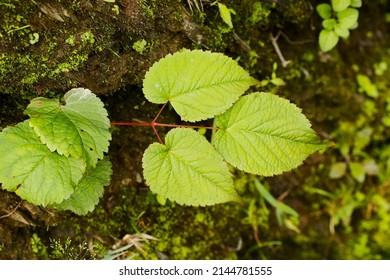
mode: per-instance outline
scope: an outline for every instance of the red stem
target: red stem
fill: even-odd
[[[189,125],[168,124],[160,123],[156,122],[158,118],[164,109],[167,104],[166,102],[159,111],[154,119],[150,122],[144,122],[140,121],[132,122],[111,122],[112,127],[113,126],[147,126],[152,127],[152,128],[160,143],[163,144],[162,140],[159,135],[157,130],[156,127],[169,127],[180,128],[178,127],[185,128],[195,128],[214,129],[218,129],[214,127],[195,126]]]
[[[168,103],[165,103],[157,114],[155,118],[152,120],[151,125],[152,128],[160,143],[163,144],[163,142],[159,135],[159,134],[155,126],[157,120],[160,115],[164,109],[167,104]]]
[[[188,125],[170,124],[159,123],[155,122],[153,126],[152,123],[146,122],[111,122],[111,125],[114,126],[138,126],[161,127],[165,127],[184,128],[195,128],[214,129],[216,130],[218,128],[214,127],[196,126],[192,125]]]
[[[110,124],[113,126],[151,126],[151,123],[145,122],[111,122]]]
[[[155,122],[156,124],[156,121],[164,109],[167,104],[168,103],[165,103],[157,114],[155,118],[153,119],[151,123],[152,123],[152,127]]]

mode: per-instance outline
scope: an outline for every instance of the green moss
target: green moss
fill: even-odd
[[[2,19],[0,26],[0,82],[2,86],[2,93],[11,94],[18,99],[29,99],[48,91],[58,90],[62,93],[71,87],[75,86],[80,82],[73,76],[67,74],[82,69],[91,56],[103,51],[111,44],[111,40],[97,40],[97,34],[102,38],[109,38],[115,30],[107,27],[105,20],[93,22],[93,28],[88,28],[88,22],[91,18],[86,17],[87,23],[82,25],[77,24],[72,13],[72,8],[79,12],[85,8],[80,1],[72,1],[68,6],[66,3],[56,2],[49,4],[31,1],[27,4],[23,1],[10,1],[10,3],[1,3],[0,12]]]
[[[48,255],[46,246],[42,243],[41,238],[35,233],[34,233],[31,238],[31,243],[32,251],[36,256],[39,259],[48,259]]]
[[[153,19],[155,15],[154,10],[156,6],[156,1],[152,0],[140,0],[140,5],[142,10],[146,15],[152,19]]]
[[[213,28],[208,27],[204,27],[204,31],[206,40],[204,43],[211,50],[217,52],[223,52],[228,46],[231,41],[231,38],[229,39],[226,38],[231,36],[225,36],[220,32],[218,31]]]
[[[238,210],[233,203],[209,208],[190,208],[173,205],[159,209],[159,216],[155,224],[150,228],[151,234],[159,239],[159,241],[150,245],[151,249],[164,255],[171,259],[237,259],[235,253],[226,248],[238,241],[238,233],[233,231],[230,227],[234,222],[231,215],[235,212],[233,209]],[[168,219],[160,219],[160,217],[167,217],[171,217]],[[219,215],[219,219],[214,218]]]
[[[271,12],[270,7],[262,2],[254,2],[252,5],[252,12],[249,18],[248,19],[251,24],[254,25],[260,24],[265,26],[266,25],[268,24],[269,20],[269,16]]]
[[[299,25],[304,24],[308,21],[312,14],[313,8],[312,10],[312,5],[310,1],[304,0],[298,0],[294,1],[279,1],[276,7],[278,11],[280,11],[283,17],[282,20],[284,21],[288,21],[292,23],[297,24]]]
[[[0,6],[1,18],[2,22],[0,26],[0,39],[9,42],[14,38],[18,38],[22,46],[29,46],[29,35],[31,32],[31,25],[29,25],[28,20],[26,16],[26,12],[31,10],[31,3],[25,3],[25,10],[18,10],[19,1],[8,1],[11,3],[7,3],[7,1],[3,1]]]
[[[29,90],[33,89],[35,84],[47,79],[61,81],[65,88],[76,84],[64,76],[64,73],[79,69],[88,58],[88,52],[81,46],[76,46],[73,50],[69,50],[68,56],[57,60],[53,62],[53,56],[55,56],[59,48],[56,42],[47,42],[41,46],[42,53],[40,55],[32,53],[20,53],[2,54],[0,57],[0,81],[3,86],[3,93],[14,93],[14,84],[16,79],[26,90],[26,94]],[[24,98],[22,91],[21,97]],[[28,94],[27,99],[31,98]]]
[[[80,35],[80,37],[81,41],[84,46],[88,44],[94,44],[95,42],[95,37],[93,33],[89,30],[87,31],[86,31]]]
[[[157,238],[159,241],[141,241],[143,252],[133,247],[128,250],[128,254],[138,259],[158,259],[164,256],[170,259],[237,259],[236,253],[227,248],[236,246],[239,234],[234,226],[241,219],[238,215],[240,206],[234,203],[205,208],[184,207],[168,202],[165,207],[158,204],[154,195],[149,192],[136,195],[136,188],[127,188],[122,191],[120,196],[115,198],[115,206],[108,211],[100,203],[94,212],[84,217],[71,216],[60,226],[75,234],[71,237],[75,244],[83,242],[83,236],[87,233],[98,236],[104,240],[112,240],[112,236],[119,240],[126,234],[145,233]],[[108,251],[111,246],[105,247]]]

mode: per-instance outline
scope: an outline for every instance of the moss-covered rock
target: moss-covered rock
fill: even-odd
[[[97,93],[112,93],[118,90],[123,85],[140,83],[140,79],[153,61],[169,52],[173,52],[186,45],[186,38],[172,32],[167,32],[167,26],[179,26],[183,24],[179,3],[155,1],[122,0],[115,3],[100,1],[89,2],[83,1],[36,1],[32,2],[18,1],[4,1],[0,7],[1,20],[0,31],[0,82],[2,86],[2,93],[29,99],[35,96],[64,91],[74,86],[85,86]],[[147,53],[140,53],[132,47],[135,42],[143,38],[149,43],[150,47]]]

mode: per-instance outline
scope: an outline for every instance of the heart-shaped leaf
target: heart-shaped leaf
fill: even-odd
[[[197,132],[191,129],[185,128],[176,128],[168,132],[165,139],[165,145],[158,143],[151,144],[146,150],[143,157],[143,162],[144,176],[152,191],[165,199],[168,199],[182,205],[205,206],[239,199],[235,191],[232,178],[227,166],[221,156],[207,140]]]
[[[319,39],[319,43],[321,50],[325,52],[329,51],[334,48],[337,44],[339,40],[339,36],[332,30],[328,30],[324,29],[320,32]]]
[[[353,8],[349,8],[347,9],[342,11],[338,13],[337,14],[340,26],[347,29],[353,29],[353,28],[356,24],[358,20],[359,14],[358,10]]]
[[[329,19],[331,17],[332,9],[330,5],[326,3],[323,3],[316,6],[316,9],[318,13],[321,17],[321,18],[325,19]]]
[[[347,39],[348,38],[350,34],[349,29],[344,28],[339,24],[337,24],[334,29],[335,33],[339,36],[345,39]]]
[[[300,165],[307,156],[320,149],[327,146],[318,137],[312,129],[310,123],[302,113],[300,109],[285,99],[269,93],[254,93],[243,97],[230,109],[225,113],[215,118],[215,125],[219,128],[213,135],[212,143],[222,155],[226,161],[239,169],[250,173],[267,176],[278,174],[292,169]]]
[[[247,72],[242,68],[232,59],[219,53],[212,53],[208,51],[195,50],[193,51],[186,50],[172,55],[168,55],[153,65],[146,74],[143,84],[143,91],[147,99],[151,102],[159,104],[163,104],[169,101],[175,110],[181,117],[184,120],[193,122],[211,118],[226,111],[250,86],[257,83],[256,79],[251,78]]]
[[[29,124],[28,120],[13,127],[9,127],[3,130],[0,134],[0,180],[3,188],[10,191],[14,191],[22,198],[34,204],[46,206],[46,205],[61,202],[72,194],[85,169],[85,165],[84,161],[70,156],[66,157],[49,150],[46,145],[42,144],[39,138]]]
[[[334,11],[339,12],[344,10],[350,6],[351,2],[351,0],[331,0],[332,6]]]
[[[61,105],[58,100],[53,100],[45,98],[39,98],[33,99],[24,112],[30,116],[30,124],[41,140],[52,151],[56,151],[60,154],[66,156],[70,155],[76,158],[85,158],[88,165],[95,166],[98,160],[103,158],[103,153],[108,151],[109,142],[111,135],[109,131],[110,123],[104,106],[100,99],[88,89],[76,88],[67,92],[64,97],[66,105]]]

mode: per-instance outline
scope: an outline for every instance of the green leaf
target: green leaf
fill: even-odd
[[[104,191],[104,186],[108,185],[110,181],[110,177],[112,173],[112,166],[110,161],[106,158],[97,162],[96,167],[89,167],[86,171],[76,187],[74,191],[70,197],[59,204],[50,205],[59,210],[70,210],[78,215],[85,215],[89,212],[93,211]]]
[[[165,145],[158,143],[151,144],[146,150],[143,157],[143,161],[144,177],[152,192],[156,193],[163,198],[176,202],[181,205],[203,206],[216,204],[239,199],[235,191],[231,175],[226,164],[218,153],[206,139],[194,130],[186,128],[177,128],[169,131],[165,139]]]
[[[285,83],[283,79],[279,78],[273,78],[272,80],[271,78],[271,83],[275,85],[276,86],[281,86],[285,85]]]
[[[356,8],[360,8],[362,5],[362,0],[351,0],[350,6]]]
[[[330,5],[326,3],[321,4],[317,5],[316,9],[321,18],[325,19],[329,19],[331,17],[332,9]]]
[[[368,126],[362,129],[357,132],[354,138],[353,148],[353,152],[351,152],[355,155],[358,155],[370,144],[372,136],[374,131],[372,127]]]
[[[88,165],[95,166],[98,160],[103,158],[103,153],[108,151],[109,142],[111,135],[109,131],[110,123],[107,117],[107,112],[99,98],[87,89],[77,88],[69,91],[65,94],[64,98],[66,105],[61,105],[58,100],[53,100],[40,97],[32,100],[25,112],[31,117],[30,124],[41,140],[52,151],[57,151],[59,154],[67,156],[71,155],[76,158],[85,158]]]
[[[60,155],[56,152],[51,152],[40,140],[29,125],[29,121],[27,120],[15,126],[6,128],[0,133],[0,180],[3,188],[10,191],[14,191],[22,198],[34,204],[44,206],[54,203],[59,203],[70,196],[74,192],[74,187],[80,179],[85,169],[85,164],[82,160],[71,157],[65,157]]]
[[[214,133],[212,142],[216,148],[222,155],[226,161],[239,169],[250,173],[267,176],[278,174],[292,169],[300,165],[307,156],[316,151],[327,146],[321,141],[310,127],[310,123],[297,107],[285,99],[268,93],[258,93],[258,92],[243,97],[237,102],[225,113],[215,118],[215,124],[219,129]]]
[[[211,118],[226,111],[250,86],[256,84],[256,80],[250,77],[248,73],[237,64],[237,62],[222,54],[198,50],[191,51],[186,50],[181,52],[169,55],[154,64],[147,73],[143,82],[143,91],[147,99],[151,102],[161,104],[170,101],[173,107],[183,120],[190,121],[199,121],[204,119]]]
[[[362,164],[365,174],[373,176],[378,176],[380,173],[381,172],[379,167],[375,160],[373,159],[365,159]]]
[[[358,74],[356,78],[357,78],[357,82],[359,86],[359,90],[364,92],[368,95],[367,96],[374,98],[374,99],[379,97],[379,93],[377,88],[375,84],[373,84],[368,76],[362,74]]]
[[[350,27],[349,26],[349,30],[353,30],[357,28],[358,28],[359,24],[358,26],[358,22],[355,23],[355,24]]]
[[[230,28],[234,28],[233,27],[231,16],[231,9],[230,9],[225,5],[221,3],[218,2],[217,5],[218,3],[219,12],[222,19]]]
[[[339,12],[344,10],[348,8],[349,5],[350,7],[351,0],[331,0],[332,6],[334,11]]]
[[[366,174],[364,168],[362,164],[358,162],[352,162],[349,164],[349,168],[353,177],[360,183],[364,183]]]
[[[338,13],[337,12],[337,17],[339,21],[339,24],[344,28],[348,29],[352,29],[356,24],[358,20],[359,14],[358,10],[353,8],[349,8],[345,10]]]
[[[321,31],[319,37],[319,45],[321,50],[325,52],[329,51],[334,48],[337,44],[339,39],[339,36],[333,31],[327,30],[325,29]]]
[[[341,178],[345,175],[347,168],[347,164],[344,162],[337,162],[333,164],[332,164],[330,168],[329,177],[329,178],[333,179],[337,179]]]
[[[258,191],[263,198],[270,204],[274,207],[285,213],[289,214],[293,216],[298,217],[299,215],[294,209],[280,201],[274,198],[270,192],[262,185],[260,181],[256,178],[254,181],[255,186]]]
[[[335,27],[337,23],[337,21],[335,19],[331,18],[329,19],[323,20],[322,24],[325,29],[329,30],[333,30]]]
[[[339,36],[345,39],[347,39],[349,37],[350,33],[348,29],[344,28],[338,24],[337,24],[334,29],[335,33]]]

